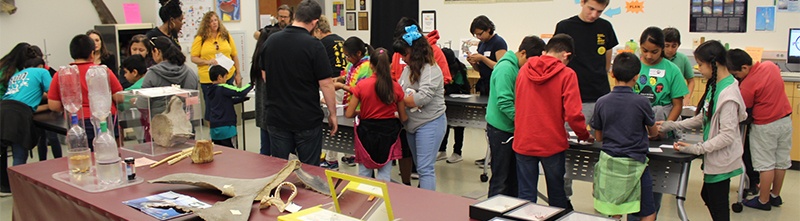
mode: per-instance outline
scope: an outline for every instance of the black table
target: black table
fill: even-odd
[[[473,95],[468,98],[457,98],[449,96],[445,96],[446,111],[447,121],[450,126],[464,127],[477,128],[482,130],[486,129],[486,123],[485,119],[486,113],[486,107],[488,103],[488,96],[483,96]]]
[[[62,135],[66,135],[68,126],[68,123],[65,118],[63,113],[59,112],[46,111],[46,112],[35,113],[33,116],[33,122],[36,126],[48,131],[51,131]]]
[[[661,152],[652,152],[647,155],[649,159],[648,167],[653,178],[653,191],[656,192],[675,195],[677,200],[677,208],[679,217],[684,221],[689,220],[684,205],[688,185],[689,175],[692,160],[696,159],[699,156],[680,152],[667,148],[663,148]],[[602,144],[598,142],[591,145],[581,145],[576,143],[570,142],[570,147],[566,152],[566,177],[571,179],[589,182],[593,182],[594,167],[598,160]],[[664,144],[673,145],[673,140],[664,140],[662,141],[650,141],[650,148],[656,148]]]

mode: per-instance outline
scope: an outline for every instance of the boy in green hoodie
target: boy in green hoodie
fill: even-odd
[[[487,126],[487,134],[491,151],[492,175],[489,188],[488,197],[500,194],[516,197],[518,194],[515,157],[511,141],[514,131],[514,116],[515,110],[514,105],[516,80],[520,67],[526,62],[528,58],[541,55],[545,45],[542,39],[536,36],[527,36],[522,40],[518,52],[508,51],[496,64],[492,72],[490,80],[490,90],[486,116]]]

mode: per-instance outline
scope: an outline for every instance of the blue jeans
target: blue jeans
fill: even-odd
[[[388,163],[381,167],[375,170],[379,171],[375,175],[375,179],[382,181],[389,182],[391,181],[391,179],[392,164]],[[369,169],[362,165],[363,164],[358,164],[358,175],[360,176],[372,178],[374,173],[374,169]]]
[[[489,141],[491,168],[491,178],[489,182],[489,187],[488,198],[499,194],[515,197],[518,197],[518,182],[516,170],[516,160],[515,153],[512,148],[513,144],[513,140],[509,141],[508,143],[504,144],[510,137],[513,137],[513,133],[509,133],[498,129],[488,124],[487,125],[487,136]]]
[[[572,211],[572,206],[566,194],[564,186],[564,177],[566,172],[565,165],[565,152],[561,152],[549,157],[536,157],[523,155],[516,153],[516,162],[517,174],[519,181],[519,198],[533,202],[537,202],[537,195],[538,191],[537,187],[539,174],[539,164],[541,161],[545,175],[547,187],[547,195],[549,199],[549,205],[566,209]]]
[[[270,126],[267,127],[270,140],[270,149],[272,156],[284,159],[288,159],[290,153],[296,153],[300,161],[306,164],[318,166],[320,163],[320,158],[322,146],[322,123],[312,129],[302,130],[291,130]]]
[[[10,192],[10,187],[7,169],[8,162],[8,153],[7,149],[10,145],[2,144],[0,142],[0,192]],[[28,154],[27,149],[20,144],[11,144],[12,151],[13,157],[13,166],[21,165],[26,163]]]
[[[414,133],[408,132],[407,137],[410,149],[415,163],[417,167],[417,171],[420,177],[419,179],[421,188],[435,191],[436,187],[436,179],[434,166],[439,147],[444,136],[444,133],[447,126],[447,120],[445,114],[442,114],[441,116],[419,127]]]
[[[265,128],[261,128],[260,131],[260,137],[261,141],[260,154],[268,156],[271,156],[270,143],[270,139],[268,130]]]
[[[52,149],[52,154],[54,159],[62,157],[62,152],[61,145],[56,133],[49,131],[43,131],[43,136],[40,137],[37,147],[39,157],[39,161],[45,161],[47,158],[48,143]]]

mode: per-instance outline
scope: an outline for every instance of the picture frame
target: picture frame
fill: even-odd
[[[224,0],[216,0],[216,12],[219,18],[219,21],[224,22],[237,22],[241,21],[240,3],[236,1]]]
[[[368,12],[358,12],[358,30],[369,30],[369,19]]]
[[[356,0],[346,0],[345,9],[351,11],[351,10],[355,10],[356,8]]]
[[[345,17],[345,22],[346,30],[356,30],[357,24],[356,17],[356,13],[354,12],[346,12]]]
[[[359,7],[360,5],[360,10],[366,10],[366,0],[359,0],[360,2]]]
[[[435,30],[436,30],[436,11],[434,10],[426,10],[421,12],[421,16],[420,20],[421,30],[422,33],[429,33]]]

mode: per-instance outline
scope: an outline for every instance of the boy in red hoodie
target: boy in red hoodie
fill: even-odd
[[[519,198],[535,202],[537,201],[537,188],[539,173],[539,163],[541,162],[545,175],[549,205],[571,210],[572,206],[566,194],[564,187],[565,163],[565,151],[569,146],[567,141],[568,135],[563,126],[566,121],[575,132],[579,140],[594,142],[587,129],[582,109],[581,98],[576,74],[572,69],[566,66],[574,49],[573,39],[567,34],[556,34],[545,47],[545,52],[542,56],[529,58],[525,65],[521,68],[516,81],[515,128],[513,149],[516,154]]]

